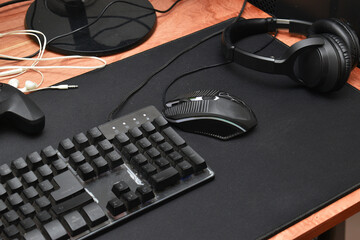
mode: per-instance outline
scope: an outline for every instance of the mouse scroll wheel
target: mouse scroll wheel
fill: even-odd
[[[215,96],[204,96],[203,95],[202,100],[211,100],[215,99]]]

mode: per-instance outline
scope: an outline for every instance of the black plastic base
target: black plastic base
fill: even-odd
[[[66,54],[97,55],[98,56],[108,55],[126,50],[139,44],[151,35],[156,24],[156,15],[154,10],[145,9],[125,3],[116,2],[112,4],[105,12],[103,16],[94,24],[89,27],[70,35],[56,40],[48,45],[48,49],[59,53]],[[26,15],[25,24],[27,29],[31,29],[38,30],[44,33],[49,40],[59,35],[70,32],[94,21],[101,13],[109,3],[113,2],[113,0],[98,0],[85,2],[84,6],[64,6],[64,3],[56,0],[38,0],[31,4]],[[150,2],[146,0],[132,0],[131,3],[153,8]]]

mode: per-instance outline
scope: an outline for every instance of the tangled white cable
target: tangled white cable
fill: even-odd
[[[35,37],[39,45],[39,52],[36,58],[17,57],[8,55],[0,54],[0,57],[12,60],[25,61],[34,61],[30,66],[0,66],[0,74],[0,80],[5,79],[12,79],[12,83],[16,86],[14,78],[18,76],[23,74],[29,70],[35,71],[41,75],[41,81],[37,84],[30,81],[26,81],[25,88],[20,89],[21,91],[26,92],[47,89],[67,89],[77,87],[73,85],[71,86],[65,85],[55,86],[44,88],[39,88],[42,84],[44,80],[44,74],[38,69],[58,69],[62,68],[75,69],[99,69],[105,67],[107,64],[105,60],[101,58],[92,56],[84,56],[76,55],[66,56],[47,58],[43,58],[47,43],[47,39],[45,35],[41,32],[36,30],[17,30],[4,33],[0,33],[0,38],[9,35],[26,35]],[[73,66],[69,65],[65,66],[36,66],[41,61],[63,60],[61,59],[85,59],[96,60],[102,62],[102,64],[97,66]],[[43,42],[39,37],[40,35],[43,39]],[[7,70],[5,71],[1,71],[2,70]]]

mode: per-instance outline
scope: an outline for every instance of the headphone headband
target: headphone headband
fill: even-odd
[[[292,68],[288,67],[298,55],[309,48],[313,48],[318,47],[324,44],[324,39],[317,37],[306,39],[295,44],[286,51],[282,59],[276,59],[257,55],[235,47],[235,43],[240,40],[249,36],[264,33],[273,32],[279,29],[289,29],[289,33],[296,33],[306,35],[312,23],[306,21],[287,19],[266,18],[264,19],[249,19],[247,20],[243,19],[232,24],[225,29],[222,35],[222,49],[226,58],[246,67],[268,73],[285,74],[293,77]]]

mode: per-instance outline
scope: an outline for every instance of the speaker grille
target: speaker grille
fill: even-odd
[[[276,12],[276,4],[277,0],[249,0],[249,2],[262,10],[268,13],[269,14],[274,16]]]

